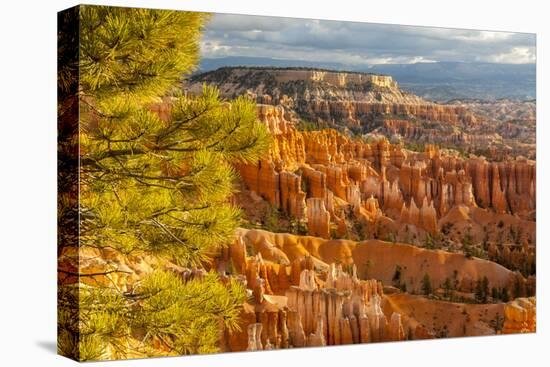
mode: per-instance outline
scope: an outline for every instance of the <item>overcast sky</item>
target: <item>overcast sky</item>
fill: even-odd
[[[448,61],[470,62],[474,61],[504,63],[535,63],[535,34],[464,30],[439,28],[390,25],[335,21],[220,14],[215,14],[208,24],[201,45],[203,57],[248,56],[284,59],[342,63],[351,65]]]

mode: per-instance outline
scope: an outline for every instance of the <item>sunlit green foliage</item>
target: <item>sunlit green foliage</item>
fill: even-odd
[[[199,36],[206,14],[173,11],[83,6],[81,12],[81,47],[80,51],[81,93],[81,184],[85,191],[81,204],[89,214],[82,235],[96,246],[109,246],[125,252],[140,250],[170,257],[182,265],[198,265],[212,248],[227,241],[238,224],[239,212],[226,202],[232,192],[235,176],[231,162],[249,162],[257,160],[265,150],[269,142],[267,130],[258,122],[254,103],[243,97],[227,102],[221,100],[216,89],[205,87],[201,96],[188,96],[174,90],[184,74],[189,73],[197,62]],[[164,95],[164,107],[171,106],[164,119],[152,110]]]
[[[160,257],[187,267],[201,267],[215,249],[228,243],[240,221],[240,211],[229,203],[236,177],[232,163],[257,161],[265,152],[271,142],[266,128],[258,122],[254,103],[243,97],[230,101],[221,100],[218,90],[205,86],[201,95],[193,96],[180,92],[178,83],[193,70],[198,60],[198,43],[202,27],[209,15],[199,13],[92,6],[80,6],[80,56],[78,65],[67,65],[67,71],[79,68],[80,132],[80,246],[112,249],[124,254],[145,254]],[[140,281],[130,292],[123,292],[113,287],[83,285],[61,286],[59,292],[59,349],[62,354],[82,360],[126,357],[133,352],[153,354],[150,341],[160,342],[172,354],[216,352],[221,324],[235,330],[245,292],[242,286],[231,281],[224,285],[214,273],[185,281],[173,274],[158,270]],[[60,73],[59,88],[63,90],[72,82],[63,78],[68,73]],[[142,343],[129,343],[129,336]]]
[[[198,63],[200,32],[208,15],[203,13],[148,9],[107,7],[108,6],[80,6],[80,82],[83,93],[92,95],[97,100],[110,100],[115,95],[122,95],[134,102],[146,102],[163,95],[167,89],[174,87],[174,83],[180,80],[183,74],[191,72]]]
[[[230,102],[222,102],[216,90],[205,86],[203,94],[197,97],[179,95],[174,100],[170,120],[164,121],[145,108],[135,111],[119,110],[120,104],[114,107],[121,115],[109,118],[97,117],[93,125],[85,125],[81,142],[85,152],[82,157],[83,167],[83,182],[90,195],[83,196],[82,205],[93,210],[94,216],[86,230],[93,232],[92,242],[108,245],[124,252],[143,250],[170,257],[182,265],[198,265],[213,247],[227,242],[239,222],[239,211],[226,201],[234,189],[235,173],[230,162],[251,162],[257,160],[269,144],[268,131],[258,122],[254,104],[242,97]],[[108,115],[113,116],[114,112],[110,110]]]
[[[233,280],[226,285],[220,282],[216,274],[208,273],[204,277],[185,281],[171,272],[158,271],[144,278],[138,287],[131,292],[121,293],[110,287],[72,286],[61,287],[59,293],[60,304],[68,307],[59,307],[58,320],[60,335],[60,350],[63,355],[76,356],[81,360],[94,360],[108,358],[126,358],[129,352],[134,352],[136,356],[159,354],[151,348],[153,339],[158,341],[173,355],[217,352],[219,328],[222,323],[230,330],[238,330],[239,313],[246,296],[243,286]],[[140,342],[134,342],[133,348],[129,348],[129,337],[138,335]],[[70,307],[75,304],[79,305],[78,313]]]

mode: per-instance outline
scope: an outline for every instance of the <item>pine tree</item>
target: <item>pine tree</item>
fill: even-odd
[[[176,355],[217,352],[220,321],[230,330],[237,330],[239,317],[246,294],[242,284],[232,280],[227,286],[220,282],[216,274],[208,273],[201,279],[184,280],[170,272],[158,271],[146,276],[131,293],[124,294],[113,288],[82,285],[59,287],[59,302],[66,305],[66,312],[61,312],[58,322],[60,332],[59,339],[60,352],[64,355],[77,357],[81,360],[95,360],[109,358],[127,358],[130,336],[141,330],[141,341],[148,342],[155,340],[165,347],[171,355]],[[151,343],[139,343],[130,351],[145,355],[162,355],[151,347]],[[79,309],[71,308],[78,303]]]
[[[499,288],[493,287],[491,291],[491,297],[493,298],[493,302],[497,302],[501,297],[500,293],[498,289]]]
[[[465,255],[468,259],[472,258],[475,254],[475,252],[473,246],[473,239],[471,234],[471,230],[469,227],[463,239],[462,240],[463,247],[463,251]]]
[[[525,289],[519,276],[516,275],[514,282],[514,288],[513,297],[516,298],[523,296],[525,292],[524,293],[524,289]]]
[[[483,303],[487,303],[489,294],[489,281],[487,276],[484,276],[482,279],[482,285],[483,295],[482,299]]]
[[[481,280],[478,279],[476,282],[475,293],[475,298],[478,303],[483,303],[483,288]]]
[[[113,249],[125,254],[146,254],[173,261],[183,266],[200,267],[218,247],[229,242],[240,219],[240,211],[228,203],[236,177],[231,163],[257,161],[268,147],[271,141],[266,128],[258,122],[254,103],[243,97],[224,102],[216,89],[205,86],[200,96],[188,96],[177,90],[183,76],[192,72],[198,60],[198,39],[208,15],[199,13],[92,6],[79,6],[80,38],[79,58],[59,56],[68,63],[59,76],[59,89],[67,94],[75,83],[68,77],[76,68],[80,74],[78,97],[80,108],[80,246]],[[59,349],[62,354],[81,360],[125,357],[132,347],[127,338],[141,329],[144,341],[159,341],[171,354],[208,353],[217,350],[220,322],[230,329],[236,329],[240,307],[245,299],[245,288],[232,281],[223,285],[214,273],[185,282],[173,274],[158,270],[144,278],[132,292],[123,293],[114,288],[91,286],[83,283],[59,288]],[[155,105],[163,101],[171,106],[167,117],[153,112]],[[156,353],[145,346],[142,353]]]
[[[392,282],[394,286],[399,288],[401,283],[402,269],[400,265],[396,265],[396,266],[393,277],[392,278]]]
[[[123,114],[121,118],[98,118],[98,124],[86,130],[83,158],[83,184],[88,194],[82,196],[82,207],[94,214],[83,234],[96,244],[103,243],[127,253],[137,249],[170,257],[182,265],[199,265],[214,247],[229,240],[238,224],[239,211],[228,203],[227,199],[234,189],[235,173],[230,162],[251,162],[257,159],[266,146],[267,132],[257,121],[255,105],[242,97],[230,103],[222,103],[215,89],[206,87],[200,97],[180,96],[173,102],[171,121],[163,122],[153,113],[145,109]]]
[[[125,252],[137,249],[171,256],[183,265],[196,264],[205,259],[207,252],[230,237],[238,223],[238,211],[226,202],[232,192],[235,174],[230,162],[254,162],[265,152],[269,139],[265,127],[258,122],[254,103],[243,97],[231,102],[221,101],[217,89],[205,87],[201,96],[195,97],[174,93],[174,87],[183,74],[191,72],[197,60],[197,42],[205,15],[198,13],[83,6],[81,16],[81,49],[80,53],[81,91],[81,185],[87,192],[82,197],[82,205],[91,218],[83,234],[84,239],[91,231],[93,243],[104,243]],[[171,116],[164,122],[149,106],[169,92],[172,101]]]
[[[445,298],[451,298],[453,288],[452,283],[449,277],[447,277],[444,282],[443,286]]]
[[[502,301],[506,303],[507,302],[510,300],[510,297],[508,289],[505,286],[501,291],[501,297]]]
[[[482,303],[487,303],[489,294],[489,281],[486,275],[480,280],[476,281],[475,293],[475,297],[477,302]]]
[[[426,272],[422,280],[422,290],[425,295],[430,295],[432,292],[432,287],[430,278],[428,274]]]
[[[426,233],[425,246],[425,248],[430,249],[434,249],[435,247],[434,241],[430,233]]]

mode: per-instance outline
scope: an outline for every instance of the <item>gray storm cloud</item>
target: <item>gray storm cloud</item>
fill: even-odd
[[[206,57],[247,56],[297,60],[336,62],[358,65],[363,64],[405,63],[444,61],[514,63],[534,63],[536,55],[535,34],[422,27],[334,21],[272,17],[216,14],[208,24],[202,42],[202,54]]]

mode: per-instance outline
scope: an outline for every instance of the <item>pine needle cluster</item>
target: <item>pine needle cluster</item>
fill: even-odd
[[[122,293],[113,288],[79,285],[60,287],[58,296],[60,305],[58,320],[60,353],[83,361],[166,355],[184,355],[202,353],[213,353],[217,351],[221,325],[230,330],[238,330],[239,315],[246,297],[245,288],[233,279],[227,284],[222,284],[215,273],[207,273],[204,277],[185,281],[170,272],[164,271],[157,271],[144,278],[137,287],[130,292]],[[161,345],[155,349],[152,345]]]
[[[113,249],[123,254],[144,254],[156,256],[186,267],[201,267],[213,250],[229,243],[240,220],[240,211],[228,202],[237,179],[232,163],[257,161],[270,145],[270,138],[265,126],[258,122],[255,103],[244,97],[224,102],[215,88],[206,86],[198,97],[179,92],[181,79],[192,72],[198,62],[199,38],[208,15],[199,13],[92,6],[79,6],[79,58],[59,56],[68,63],[59,76],[59,90],[73,83],[64,77],[77,67],[80,73],[78,95],[80,114],[79,146],[80,154],[80,246]],[[59,349],[62,354],[81,360],[125,358],[136,352],[151,354],[159,352],[150,348],[154,341],[169,354],[211,353],[217,350],[221,324],[230,329],[238,328],[239,311],[245,297],[244,287],[232,281],[223,284],[215,273],[185,281],[172,273],[157,270],[143,279],[129,292],[123,293],[113,287],[83,284],[59,287]],[[170,107],[166,116],[153,112],[158,105]]]

